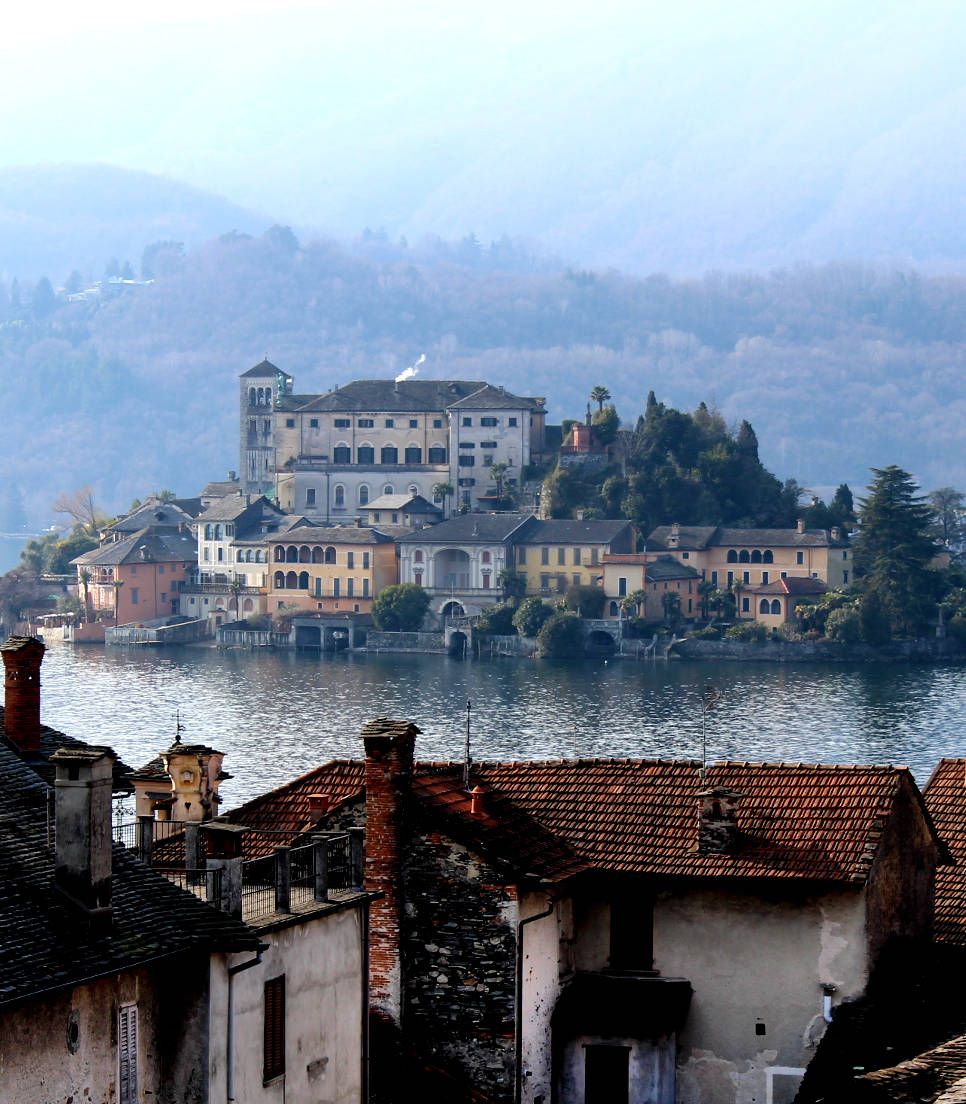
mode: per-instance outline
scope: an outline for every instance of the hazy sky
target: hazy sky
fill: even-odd
[[[944,255],[947,223],[963,225],[966,7],[961,0],[695,3],[681,2],[506,3],[212,2],[147,5],[96,2],[20,5],[6,16],[0,53],[0,163],[13,166],[40,162],[97,161],[172,175],[289,222],[347,233],[382,224],[392,232],[531,236],[568,254],[592,251],[594,261],[671,267],[736,255],[825,252]],[[927,206],[934,221],[908,228]]]

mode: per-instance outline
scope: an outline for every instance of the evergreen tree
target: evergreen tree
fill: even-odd
[[[41,319],[47,317],[54,309],[56,305],[56,297],[50,281],[46,276],[42,276],[34,286],[31,298],[31,309],[35,318]]]
[[[922,629],[931,615],[937,579],[928,566],[936,551],[931,533],[932,515],[911,475],[895,465],[882,469],[872,469],[874,478],[868,489],[868,496],[860,502],[860,531],[855,550],[855,570],[864,591],[874,591],[894,633],[913,635]]]

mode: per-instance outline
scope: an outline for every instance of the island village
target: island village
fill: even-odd
[[[785,526],[696,526],[669,515],[647,531],[599,503],[634,492],[634,434],[618,430],[603,386],[576,421],[548,426],[545,400],[482,381],[424,379],[412,369],[391,380],[359,380],[318,395],[295,393],[293,376],[264,359],[238,380],[238,469],[187,498],[156,494],[104,526],[60,578],[60,607],[6,613],[0,848],[4,869],[4,961],[0,969],[0,1101],[345,1104],[439,1101],[472,1104],[789,1104],[966,1100],[966,1017],[959,994],[966,957],[966,760],[942,759],[922,790],[904,766],[622,758],[493,761],[424,759],[412,701],[362,727],[356,756],[328,762],[232,808],[231,763],[219,749],[176,735],[136,764],[120,761],[105,730],[94,745],[43,724],[43,659],[55,633],[74,647],[163,647],[440,652],[456,659],[596,656],[636,664],[725,656],[790,661],[897,655],[928,660],[960,656],[961,587],[907,631],[884,595],[856,593],[857,522],[847,488],[828,506],[815,500]],[[927,543],[919,567],[945,571],[960,548]],[[884,488],[910,491],[904,471],[876,471],[865,507]],[[753,472],[758,462],[753,430],[741,428],[734,454]],[[670,414],[651,395],[637,437]],[[589,506],[577,500],[580,485],[596,487]]]

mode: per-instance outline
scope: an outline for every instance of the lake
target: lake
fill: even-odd
[[[966,667],[884,664],[826,666],[646,661],[591,661],[562,666],[545,661],[503,658],[459,661],[444,656],[270,653],[190,647],[172,649],[76,647],[53,641],[42,669],[42,721],[93,744],[109,744],[134,768],[172,744],[179,710],[186,742],[207,743],[226,753],[225,767],[233,776],[222,791],[227,808],[295,777],[328,759],[360,756],[359,729],[380,714],[415,721],[423,731],[416,744],[419,759],[463,758],[466,700],[471,700],[472,753],[477,760],[573,757],[699,757],[701,753],[701,691],[710,682],[721,694],[718,706],[707,715],[708,759],[905,764],[923,785],[941,756],[966,756]]]

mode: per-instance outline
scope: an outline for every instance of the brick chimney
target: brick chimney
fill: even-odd
[[[55,767],[55,886],[92,920],[102,924],[109,924],[111,916],[112,839],[111,808],[113,769],[117,757],[110,748],[88,746],[81,748],[61,748],[49,758]]]
[[[402,861],[405,845],[406,806],[411,784],[415,739],[420,730],[412,723],[381,718],[368,723],[361,732],[365,750],[366,833],[365,889],[381,892],[384,896],[371,904],[370,987],[370,1004],[399,1026],[401,1015],[401,925],[404,899]]]
[[[727,853],[736,849],[740,835],[737,817],[737,805],[742,795],[722,787],[712,787],[698,792],[699,805],[698,818],[698,851],[702,853]]]
[[[35,637],[12,636],[0,646],[5,672],[5,683],[4,731],[7,738],[21,756],[35,756],[40,750],[40,670],[45,652],[45,645]]]

